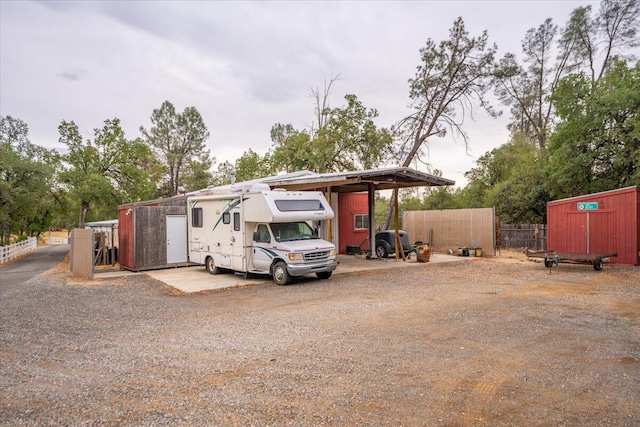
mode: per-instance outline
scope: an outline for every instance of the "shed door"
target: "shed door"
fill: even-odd
[[[587,214],[583,212],[571,212],[567,214],[567,229],[563,231],[565,233],[566,245],[566,252],[573,253],[579,253],[583,254],[588,252],[587,249]]]
[[[610,253],[615,252],[615,234],[614,213],[610,211],[599,211],[588,213],[589,234],[588,235],[588,247],[589,253]]]
[[[573,212],[568,214],[568,225],[566,233],[567,245],[566,244],[567,252],[576,253],[586,253],[595,254],[610,253],[615,251],[615,232],[614,215],[612,211],[595,211],[593,212]]]
[[[166,229],[167,240],[166,244],[167,260],[167,264],[187,262],[187,219],[186,215],[167,215],[166,220]]]

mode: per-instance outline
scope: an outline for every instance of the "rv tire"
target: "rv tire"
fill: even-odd
[[[274,282],[279,285],[283,286],[288,284],[292,281],[287,269],[286,263],[280,261],[275,264],[273,268],[273,274],[272,272]]]
[[[221,273],[221,269],[215,265],[213,258],[209,256],[209,257],[206,258],[205,263],[206,270],[211,274],[214,275]]]
[[[331,277],[332,273],[333,272],[329,271],[327,272],[320,272],[316,273],[317,278],[320,279],[328,279]]]

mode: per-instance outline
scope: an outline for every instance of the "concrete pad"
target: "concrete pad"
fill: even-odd
[[[185,293],[191,293],[218,289],[252,285],[272,281],[270,276],[249,275],[245,280],[244,274],[224,273],[213,275],[209,274],[204,266],[193,266],[187,267],[148,271],[144,273],[155,279],[163,282]]]
[[[224,273],[213,275],[209,274],[203,266],[196,266],[192,267],[186,267],[147,271],[143,273],[186,293],[190,293],[227,288],[254,285],[264,283],[272,283],[271,277],[251,274],[245,279],[244,274]],[[418,263],[414,253],[412,257],[406,261],[391,259],[375,259],[369,260],[362,256],[338,255],[339,264],[333,275],[337,274],[379,269],[424,267],[434,263],[451,262],[469,260],[474,258],[436,254],[432,254],[428,263]]]

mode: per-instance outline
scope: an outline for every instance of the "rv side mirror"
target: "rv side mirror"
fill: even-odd
[[[254,231],[253,236],[253,241],[258,242],[259,242],[260,237],[260,233],[258,231]]]

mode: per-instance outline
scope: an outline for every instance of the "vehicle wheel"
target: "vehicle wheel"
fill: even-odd
[[[273,268],[273,272],[272,276],[276,284],[283,286],[289,284],[291,280],[290,276],[287,270],[286,263],[282,262],[277,262]]]
[[[317,278],[320,279],[328,279],[331,277],[332,273],[331,271],[327,272],[320,272],[316,273]]]
[[[603,263],[602,259],[598,257],[594,261],[594,270],[599,271],[601,271],[603,268]]]
[[[552,267],[553,263],[553,261],[547,258],[546,259],[545,257],[544,262],[545,267],[550,268]]]
[[[389,253],[389,249],[390,249],[388,246],[384,241],[376,246],[376,254],[378,258],[387,258]]]
[[[210,274],[215,275],[220,273],[221,269],[215,265],[214,261],[212,257],[207,257],[205,261],[205,265],[206,269]]]

